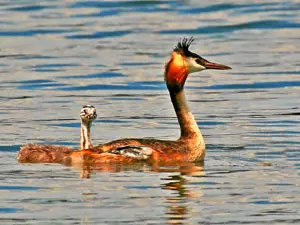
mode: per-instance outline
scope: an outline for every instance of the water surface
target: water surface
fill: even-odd
[[[43,1],[38,4],[33,0],[15,1],[4,0],[0,5],[0,38],[1,42],[0,59],[0,122],[1,126],[0,151],[1,160],[0,169],[0,224],[189,224],[300,224],[300,163],[299,142],[300,40],[300,3],[294,0],[261,2],[255,1],[215,1],[210,3],[201,1]],[[109,167],[91,171],[90,179],[80,179],[81,170],[57,165],[21,165],[15,159],[20,145],[31,142],[66,145],[77,148],[79,141],[79,111],[84,104],[91,104],[97,107],[98,118],[93,129],[93,143],[99,143],[124,137],[147,137],[173,140],[179,136],[178,124],[163,79],[164,64],[177,41],[184,36],[194,36],[195,40],[191,50],[210,60],[233,66],[231,71],[208,71],[192,74],[186,83],[186,92],[190,107],[204,135],[207,145],[205,165],[196,164],[153,169],[146,165],[138,165],[119,168]]]

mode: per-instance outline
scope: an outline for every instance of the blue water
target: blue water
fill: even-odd
[[[3,0],[0,4],[0,122],[1,126],[0,149],[0,224],[228,224],[300,224],[300,143],[299,139],[300,45],[300,3],[292,0],[263,2],[253,1],[124,1],[49,1],[37,2],[32,0],[18,1]],[[79,148],[79,111],[84,104],[93,104],[97,109],[98,117],[92,129],[92,138],[94,144],[127,137],[145,137],[174,140],[180,135],[177,122],[163,78],[164,65],[177,41],[184,37],[194,36],[195,40],[191,50],[209,60],[228,65],[234,69],[227,71],[205,71],[190,75],[186,84],[186,92],[190,107],[207,142],[207,154],[204,166],[198,163],[154,169],[142,164],[121,167],[107,166],[90,171],[86,168],[76,168],[44,164],[19,164],[16,159],[17,152],[23,144],[33,142],[47,144],[56,144]],[[90,179],[79,178],[86,172],[90,172]]]

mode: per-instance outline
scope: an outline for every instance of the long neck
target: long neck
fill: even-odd
[[[187,66],[181,55],[180,55],[173,51],[170,61],[166,64],[165,71],[165,79],[175,111],[177,116],[181,131],[180,139],[202,139],[203,143],[204,143],[202,135],[192,113],[191,113],[186,101],[184,91],[184,85],[188,75],[188,71]]]
[[[180,139],[184,139],[186,138],[191,139],[198,138],[202,138],[202,135],[193,115],[190,110],[187,104],[185,97],[184,90],[182,89],[179,91],[174,92],[169,87],[170,96],[177,116],[181,131],[181,135]]]
[[[92,123],[91,121],[89,122],[82,120],[81,123],[81,133],[80,148],[83,149],[87,149],[93,147],[91,141],[90,131]]]

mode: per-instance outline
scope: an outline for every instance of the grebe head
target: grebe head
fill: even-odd
[[[83,121],[92,121],[96,119],[97,117],[96,108],[94,106],[90,105],[86,105],[84,106],[83,106],[80,112],[80,116]]]
[[[195,72],[201,71],[207,69],[226,70],[231,69],[231,67],[224,65],[216,63],[211,62],[192,52],[188,49],[194,40],[192,36],[190,39],[184,38],[178,42],[177,46],[174,48],[169,61],[165,67],[165,79],[169,88],[171,85],[172,87],[176,86],[182,88],[183,88],[186,79],[189,74]]]

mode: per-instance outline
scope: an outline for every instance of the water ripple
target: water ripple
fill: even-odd
[[[54,8],[53,6],[39,5],[25,5],[23,6],[8,8],[8,10],[13,11],[27,12],[30,11],[41,11],[45,9]]]
[[[179,10],[180,13],[187,14],[209,13],[213,12],[217,12],[221,11],[223,12],[228,10],[244,8],[253,8],[254,11],[261,7],[268,6],[273,6],[277,4],[278,3],[272,2],[274,3],[258,3],[244,4],[240,4],[234,3],[236,4],[228,3],[224,3],[211,5],[204,7],[200,7],[190,8]]]
[[[19,82],[21,83],[18,87],[18,89],[28,90],[43,89],[50,89],[62,87],[67,85],[65,84],[59,83],[55,81],[49,80],[33,80],[29,81]]]
[[[203,87],[205,89],[218,89],[216,90],[225,89],[267,89],[281,88],[290,87],[296,87],[300,86],[300,81],[276,81],[272,82],[258,82],[246,84],[226,84],[214,85]]]
[[[19,211],[23,211],[23,209],[19,208],[9,208],[5,207],[5,208],[0,207],[0,213],[15,213]],[[0,221],[2,220],[1,218]]]
[[[122,12],[124,12],[119,9],[111,9],[113,10],[109,9],[111,10],[101,10],[101,11],[97,13],[85,14],[78,14],[73,16],[74,18],[78,18],[93,17],[101,17],[116,16],[122,13]]]
[[[0,190],[9,190],[24,191],[35,191],[40,189],[40,188],[29,186],[0,186]]]
[[[127,75],[121,73],[113,72],[99,72],[101,73],[96,73],[84,75],[64,76],[59,77],[62,79],[90,79],[99,78],[97,79],[106,78],[113,78],[122,77],[126,77]]]
[[[92,34],[85,34],[71,35],[67,35],[66,38],[71,39],[98,39],[103,38],[114,37],[125,36],[133,32],[134,31],[128,30],[122,30],[118,31],[102,31],[96,32]],[[1,32],[0,34],[1,36]]]
[[[16,152],[20,149],[21,145],[11,145],[7,146],[4,145],[0,146],[0,152]]]
[[[299,223],[299,175],[300,167],[299,88],[300,84],[299,71],[299,2],[295,0],[247,1],[224,0],[220,1],[114,0],[101,1],[69,0],[39,2],[31,0],[14,1],[2,0],[0,4],[1,44],[0,81],[0,133],[0,172],[1,224],[121,224],[295,224]],[[228,72],[206,71],[189,76],[186,88],[187,100],[204,135],[207,151],[205,165],[199,162],[160,166],[143,163],[131,165],[104,165],[97,168],[76,168],[53,164],[18,164],[16,154],[21,145],[31,142],[78,147],[81,123],[78,115],[82,105],[91,104],[97,107],[98,117],[92,129],[92,143],[96,144],[121,138],[140,137],[174,140],[180,135],[180,128],[162,76],[165,62],[169,59],[170,52],[178,40],[188,33],[196,38],[192,48],[197,54],[209,56],[211,60],[230,64],[234,69]],[[79,178],[87,173],[91,179]]]
[[[165,3],[165,1],[154,1],[146,0],[144,1],[106,1],[102,2],[96,1],[78,1],[75,3],[70,5],[69,7],[72,8],[87,8],[85,7],[94,8],[124,8],[128,7],[130,8],[134,7],[147,6],[151,6]]]
[[[33,30],[15,31],[0,31],[0,36],[10,36],[14,37],[19,36],[34,36],[44,34],[55,34],[70,33],[70,31],[69,30],[57,29],[51,29],[47,28],[49,29],[37,29]]]
[[[75,91],[94,90],[164,90],[165,86],[164,82],[150,82],[148,83],[144,82],[128,82],[130,83],[120,85],[114,84],[92,84],[84,86],[80,86],[62,87],[58,87],[57,90],[68,91]],[[59,86],[63,86],[65,85],[61,85]]]
[[[211,26],[201,27],[194,29],[186,29],[166,30],[162,30],[158,33],[165,34],[183,34],[181,33],[188,34],[202,34],[202,35],[206,34],[221,33],[239,31],[243,30],[260,29],[285,29],[290,28],[299,29],[300,27],[300,23],[293,22],[289,21],[279,20],[260,20],[258,21],[253,21],[249,22],[230,25],[216,26]]]

